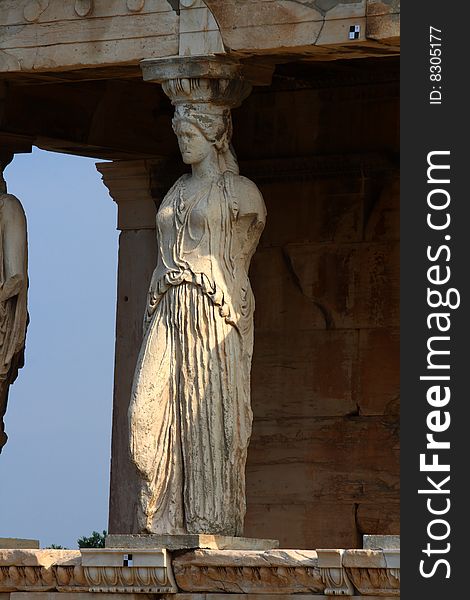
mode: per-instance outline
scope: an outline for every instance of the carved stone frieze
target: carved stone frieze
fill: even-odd
[[[47,591],[57,589],[59,585],[73,582],[75,586],[80,582],[86,583],[83,578],[79,551],[45,550],[0,549],[0,592],[25,591]]]
[[[258,551],[236,550],[196,550],[171,555],[165,550],[107,548],[76,551],[50,550],[0,550],[0,594],[12,592],[63,592],[175,594],[179,592],[198,594],[303,594],[325,596],[366,597],[399,597],[400,591],[399,550],[272,550]]]
[[[173,569],[178,587],[185,592],[263,593],[279,594],[302,593],[323,593],[324,587],[315,551],[299,550],[241,551],[228,551],[196,550],[173,559]]]
[[[94,549],[80,551],[58,551],[54,557],[54,551],[41,550],[35,551],[0,551],[0,593],[17,591],[40,592],[50,591],[67,592],[142,593],[175,593],[177,589],[171,570],[171,563],[166,550],[110,550]]]
[[[400,569],[380,568],[347,568],[346,571],[349,577],[359,592],[364,595],[377,595],[400,596]]]
[[[344,550],[338,549],[323,549],[317,551],[318,557],[318,563],[322,580],[324,584],[324,594],[334,596],[344,595],[347,596],[352,596],[355,591],[343,567],[343,558]]]
[[[333,596],[342,595],[353,595],[354,589],[346,574],[345,570],[341,568],[321,568],[320,571],[322,579],[325,585],[324,594]]]
[[[397,549],[375,550],[363,549],[365,550],[347,550],[344,552],[343,563],[344,568],[355,587],[362,595],[375,595],[400,596],[400,551]]]
[[[166,550],[155,549],[151,550],[97,549],[82,550],[82,564],[84,575],[89,591],[94,592],[152,593],[169,593],[176,592],[177,588],[172,575],[170,558]]]

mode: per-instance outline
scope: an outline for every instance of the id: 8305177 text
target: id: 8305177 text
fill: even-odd
[[[443,96],[442,87],[442,31],[436,27],[430,26],[429,29],[429,80],[431,84],[431,87],[429,95],[429,103],[432,105],[441,105]]]

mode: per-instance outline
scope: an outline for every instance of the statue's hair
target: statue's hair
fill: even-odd
[[[221,172],[229,171],[236,174],[240,172],[235,152],[231,143],[233,129],[230,109],[226,108],[213,113],[200,110],[201,107],[188,105],[177,105],[172,123],[175,133],[178,134],[181,123],[188,122],[195,126],[209,142],[213,144],[217,150]]]

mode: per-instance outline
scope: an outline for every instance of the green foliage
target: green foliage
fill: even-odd
[[[61,545],[52,544],[49,546],[45,548],[47,549],[67,549],[67,548]]]
[[[94,530],[89,537],[83,536],[77,540],[78,546],[80,548],[105,548],[105,536],[107,535],[107,531],[103,530],[102,534]]]

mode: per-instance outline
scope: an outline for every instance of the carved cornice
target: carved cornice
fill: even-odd
[[[365,596],[374,595],[379,595],[376,590],[380,590],[380,595],[395,596],[399,596],[400,592],[400,551],[397,549],[388,549],[384,550],[349,550],[345,551],[343,559],[343,564],[345,571],[357,590]]]
[[[260,551],[230,551],[196,550],[173,559],[173,569],[178,587],[185,592],[211,592],[263,594],[292,594],[297,593],[322,594],[325,588],[318,565],[317,553],[313,551],[280,550]]]
[[[384,568],[380,569],[356,568],[347,568],[345,570],[350,579],[359,593],[365,596],[373,595],[377,595],[377,590],[380,590],[380,595],[393,596],[399,596],[400,592],[400,569],[396,569]]]
[[[177,589],[173,576],[169,556],[165,550],[122,550],[95,549],[78,551],[59,551],[57,557],[61,564],[50,564],[51,556],[53,561],[54,551],[1,551],[0,560],[0,592],[26,591],[31,592],[38,591],[124,593],[176,593]]]
[[[344,550],[338,549],[324,550],[317,550],[318,558],[318,563],[323,584],[324,584],[324,594],[333,596],[340,595],[348,595],[350,596],[354,594],[354,589],[343,566],[343,558]]]
[[[388,567],[383,551],[333,549],[312,551],[302,550],[274,550],[261,552],[197,550],[173,559],[173,569],[178,587],[185,592],[198,593],[291,594],[315,594],[327,596],[357,596],[358,592],[365,596],[399,596],[399,569],[396,552]],[[346,567],[349,559],[349,564],[360,564],[364,566]]]
[[[27,550],[0,550],[0,593],[56,591],[60,592],[133,593],[175,594],[179,591],[190,593],[281,594],[303,594],[329,596],[377,596],[398,597],[400,584],[399,550],[269,550],[265,551],[197,550],[171,557],[167,550],[121,549],[94,549],[81,551]]]

